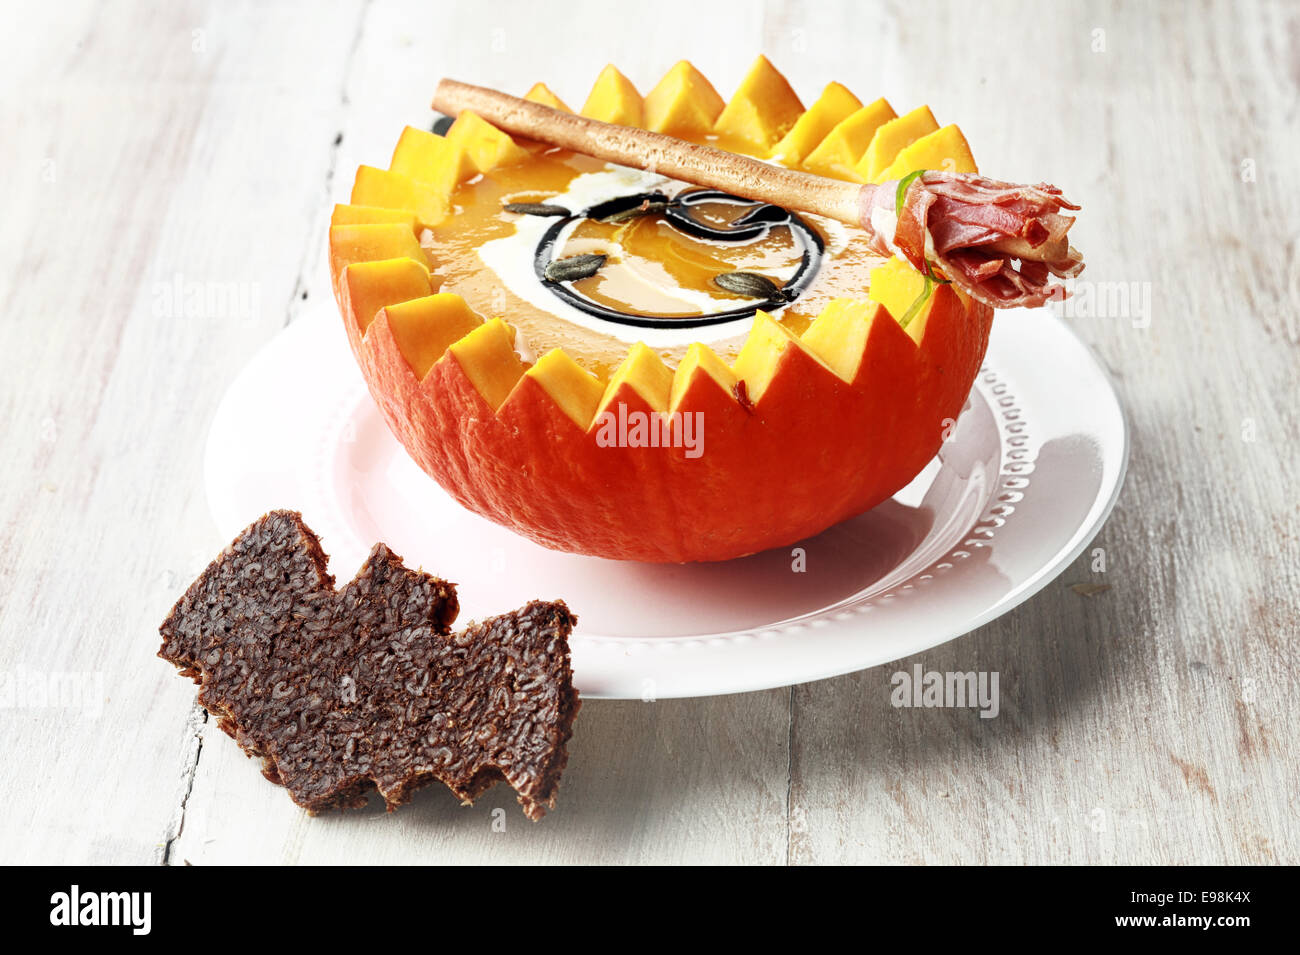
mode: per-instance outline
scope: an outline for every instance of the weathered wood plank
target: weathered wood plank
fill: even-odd
[[[6,123],[14,122],[0,164],[6,194],[3,254],[8,344],[0,353],[6,455],[0,456],[0,670],[40,675],[87,674],[98,718],[81,718],[67,708],[30,705],[1,714],[7,771],[0,784],[9,813],[0,834],[0,858],[31,861],[146,862],[158,858],[186,788],[193,692],[155,659],[157,623],[193,573],[221,546],[206,510],[199,469],[207,422],[232,373],[284,320],[331,156],[341,63],[352,41],[356,9],[302,16],[293,8],[45,4],[4,10],[8,36],[20,37],[0,65]]]

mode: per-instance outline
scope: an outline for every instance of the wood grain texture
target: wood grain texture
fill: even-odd
[[[937,3],[706,3],[669,0],[647,22],[610,3],[574,2],[560,23],[545,4],[416,4],[8,4],[0,22],[19,43],[0,65],[3,326],[11,345],[0,350],[0,403],[7,453],[0,457],[0,672],[73,679],[76,705],[3,708],[0,858],[11,862],[218,862],[1300,862],[1296,636],[1300,625],[1300,505],[1294,495],[1300,365],[1300,201],[1293,185],[1300,124],[1300,10],[1284,2],[1174,6],[990,4],[980,18],[954,17]],[[307,818],[193,707],[193,687],[155,658],[157,621],[219,546],[202,493],[201,460],[208,421],[233,373],[313,296],[328,297],[324,224],[358,163],[384,164],[400,126],[428,121],[428,95],[443,74],[520,93],[542,78],[575,107],[604,63],[615,61],[643,92],[678,58],[691,58],[727,95],[758,49],[769,54],[809,103],[829,79],[898,104],[930,103],[941,122],[959,121],[984,169],[1011,180],[1048,178],[1086,206],[1074,235],[1098,294],[1121,282],[1151,307],[1082,309],[1070,320],[1112,373],[1133,427],[1130,475],[1117,510],[1088,553],[1035,599],[970,636],[897,664],[787,690],[699,700],[585,705],[556,813],[532,827],[501,787],[470,810],[433,788],[400,813]],[[1000,673],[1001,714],[985,721],[974,710],[893,708],[889,676],[918,662],[927,669]],[[1087,597],[1069,585],[1092,582],[1111,588]]]

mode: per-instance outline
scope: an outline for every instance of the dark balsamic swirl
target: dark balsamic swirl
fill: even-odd
[[[687,328],[720,324],[749,316],[757,309],[769,311],[788,305],[807,289],[816,276],[825,249],[820,235],[798,214],[774,205],[741,198],[718,190],[689,189],[670,200],[663,193],[655,192],[616,197],[557,220],[542,236],[535,253],[535,272],[539,281],[560,299],[594,317],[622,325],[656,328]],[[547,279],[547,271],[552,262],[558,240],[571,223],[585,219],[602,220],[635,210],[645,203],[681,233],[697,238],[725,242],[745,242],[764,236],[774,227],[788,227],[802,249],[801,262],[795,273],[779,290],[779,294],[759,302],[699,316],[687,316],[629,314],[588,299],[569,284]],[[692,214],[694,207],[707,202],[718,202],[751,207],[749,211],[732,221],[721,226],[702,221]]]

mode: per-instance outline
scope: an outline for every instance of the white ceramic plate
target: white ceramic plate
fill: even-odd
[[[1028,599],[1064,569],[1095,535],[1116,500],[1127,462],[1127,428],[1113,389],[1093,356],[1060,320],[1045,310],[998,313],[986,363],[950,441],[917,479],[892,500],[801,544],[802,559],[790,548],[719,564],[653,565],[601,560],[549,551],[463,509],[415,465],[388,430],[372,403],[333,308],[317,306],[269,343],[240,373],[219,406],[206,447],[205,478],[211,508],[223,536],[232,537],[268,509],[298,509],[321,538],[340,583],[352,575],[376,540],[385,542],[408,563],[459,583],[463,621],[491,616],[537,598],[563,598],[580,619],[571,643],[576,680],[584,697],[667,698],[747,691],[819,679],[888,662],[963,635]]]

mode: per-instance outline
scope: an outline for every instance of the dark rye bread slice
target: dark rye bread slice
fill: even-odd
[[[572,683],[568,638],[575,619],[562,602],[538,602],[451,634],[458,605],[454,585],[408,568],[383,544],[377,544],[354,579],[337,592],[318,539],[296,512],[275,511],[251,525],[195,581],[159,629],[164,639],[159,654],[201,685],[199,700],[249,755],[262,758],[266,777],[285,786],[293,800],[311,811],[364,806],[368,791],[378,789],[390,810],[407,801],[415,789],[437,779],[468,803],[502,778],[513,787],[526,814],[536,821],[553,805],[579,700]]]

